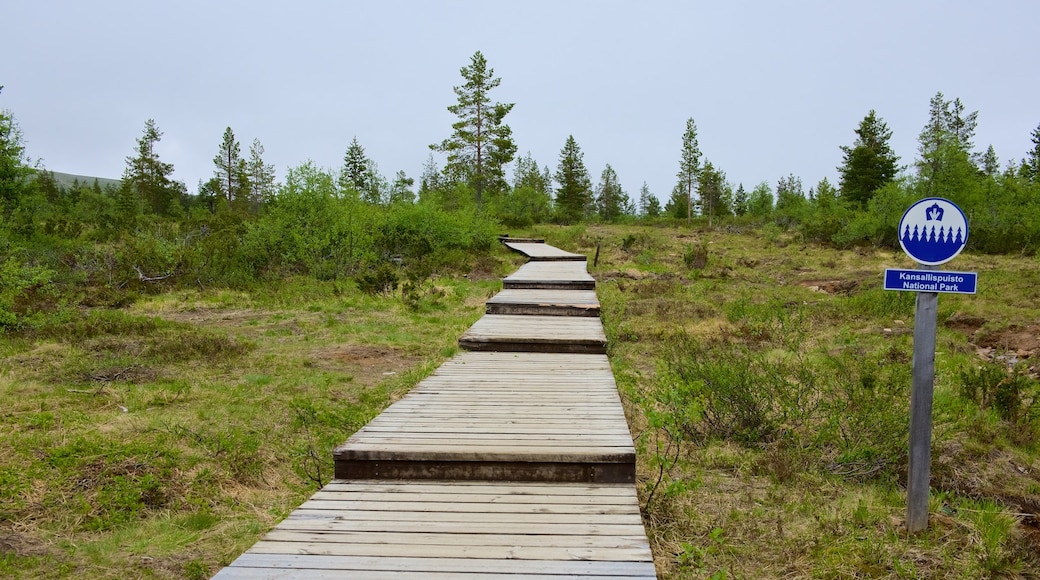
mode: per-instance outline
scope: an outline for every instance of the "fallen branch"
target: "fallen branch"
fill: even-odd
[[[133,268],[137,273],[140,281],[145,282],[152,282],[164,280],[173,276],[175,272],[171,272],[163,275],[155,276],[148,276],[144,274],[140,268],[135,265]]]

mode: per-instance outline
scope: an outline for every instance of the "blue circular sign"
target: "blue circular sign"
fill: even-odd
[[[908,256],[922,265],[938,265],[948,262],[960,253],[965,246],[968,238],[968,226],[966,217],[962,210],[951,201],[941,198],[926,198],[917,202],[907,209],[900,221],[898,231],[900,244]]]

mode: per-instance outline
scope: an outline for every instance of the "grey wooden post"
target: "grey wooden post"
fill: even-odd
[[[929,515],[928,506],[930,483],[930,453],[936,342],[938,292],[917,292],[916,304],[912,372],[912,386],[910,410],[909,460],[907,491],[907,512],[906,525],[909,533],[921,532],[927,528]],[[921,269],[935,270],[935,266]]]

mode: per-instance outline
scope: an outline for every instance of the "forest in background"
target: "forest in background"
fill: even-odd
[[[418,181],[400,172],[388,180],[355,137],[349,144],[340,169],[323,168],[307,161],[279,175],[263,160],[264,146],[254,138],[246,155],[231,127],[227,128],[214,156],[214,175],[191,193],[155,151],[163,131],[149,118],[128,157],[120,185],[80,182],[62,183],[30,156],[12,111],[0,110],[0,329],[29,328],[73,306],[124,304],[136,294],[177,286],[242,288],[301,274],[323,280],[351,279],[368,288],[383,289],[407,279],[422,280],[434,272],[463,271],[503,230],[541,223],[635,223],[779,228],[799,234],[805,241],[836,247],[898,247],[895,228],[904,209],[917,199],[931,196],[949,198],[966,212],[970,228],[968,251],[1033,255],[1040,246],[1040,125],[1031,134],[1033,147],[1023,158],[1002,164],[992,146],[980,152],[973,141],[979,117],[959,100],[937,93],[929,102],[929,120],[920,132],[917,156],[905,166],[890,146],[891,131],[876,111],[870,110],[855,130],[853,143],[840,146],[843,156],[837,185],[824,179],[808,188],[792,173],[774,184],[736,185],[701,151],[694,119],[689,118],[683,131],[675,186],[663,207],[645,184],[635,197],[622,189],[616,171],[607,163],[595,185],[575,136],[567,137],[554,169],[518,152],[506,119],[514,104],[495,102],[490,95],[501,81],[478,50],[460,72],[464,83],[454,88],[458,101],[447,109],[458,118],[448,139],[430,146],[431,153]]]

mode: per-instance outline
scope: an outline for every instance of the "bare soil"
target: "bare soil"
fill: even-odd
[[[355,383],[366,386],[372,386],[392,375],[410,370],[421,362],[421,357],[410,355],[396,349],[385,347],[361,345],[341,345],[314,350],[312,359],[316,367],[326,370],[332,370],[344,372],[353,376]]]

